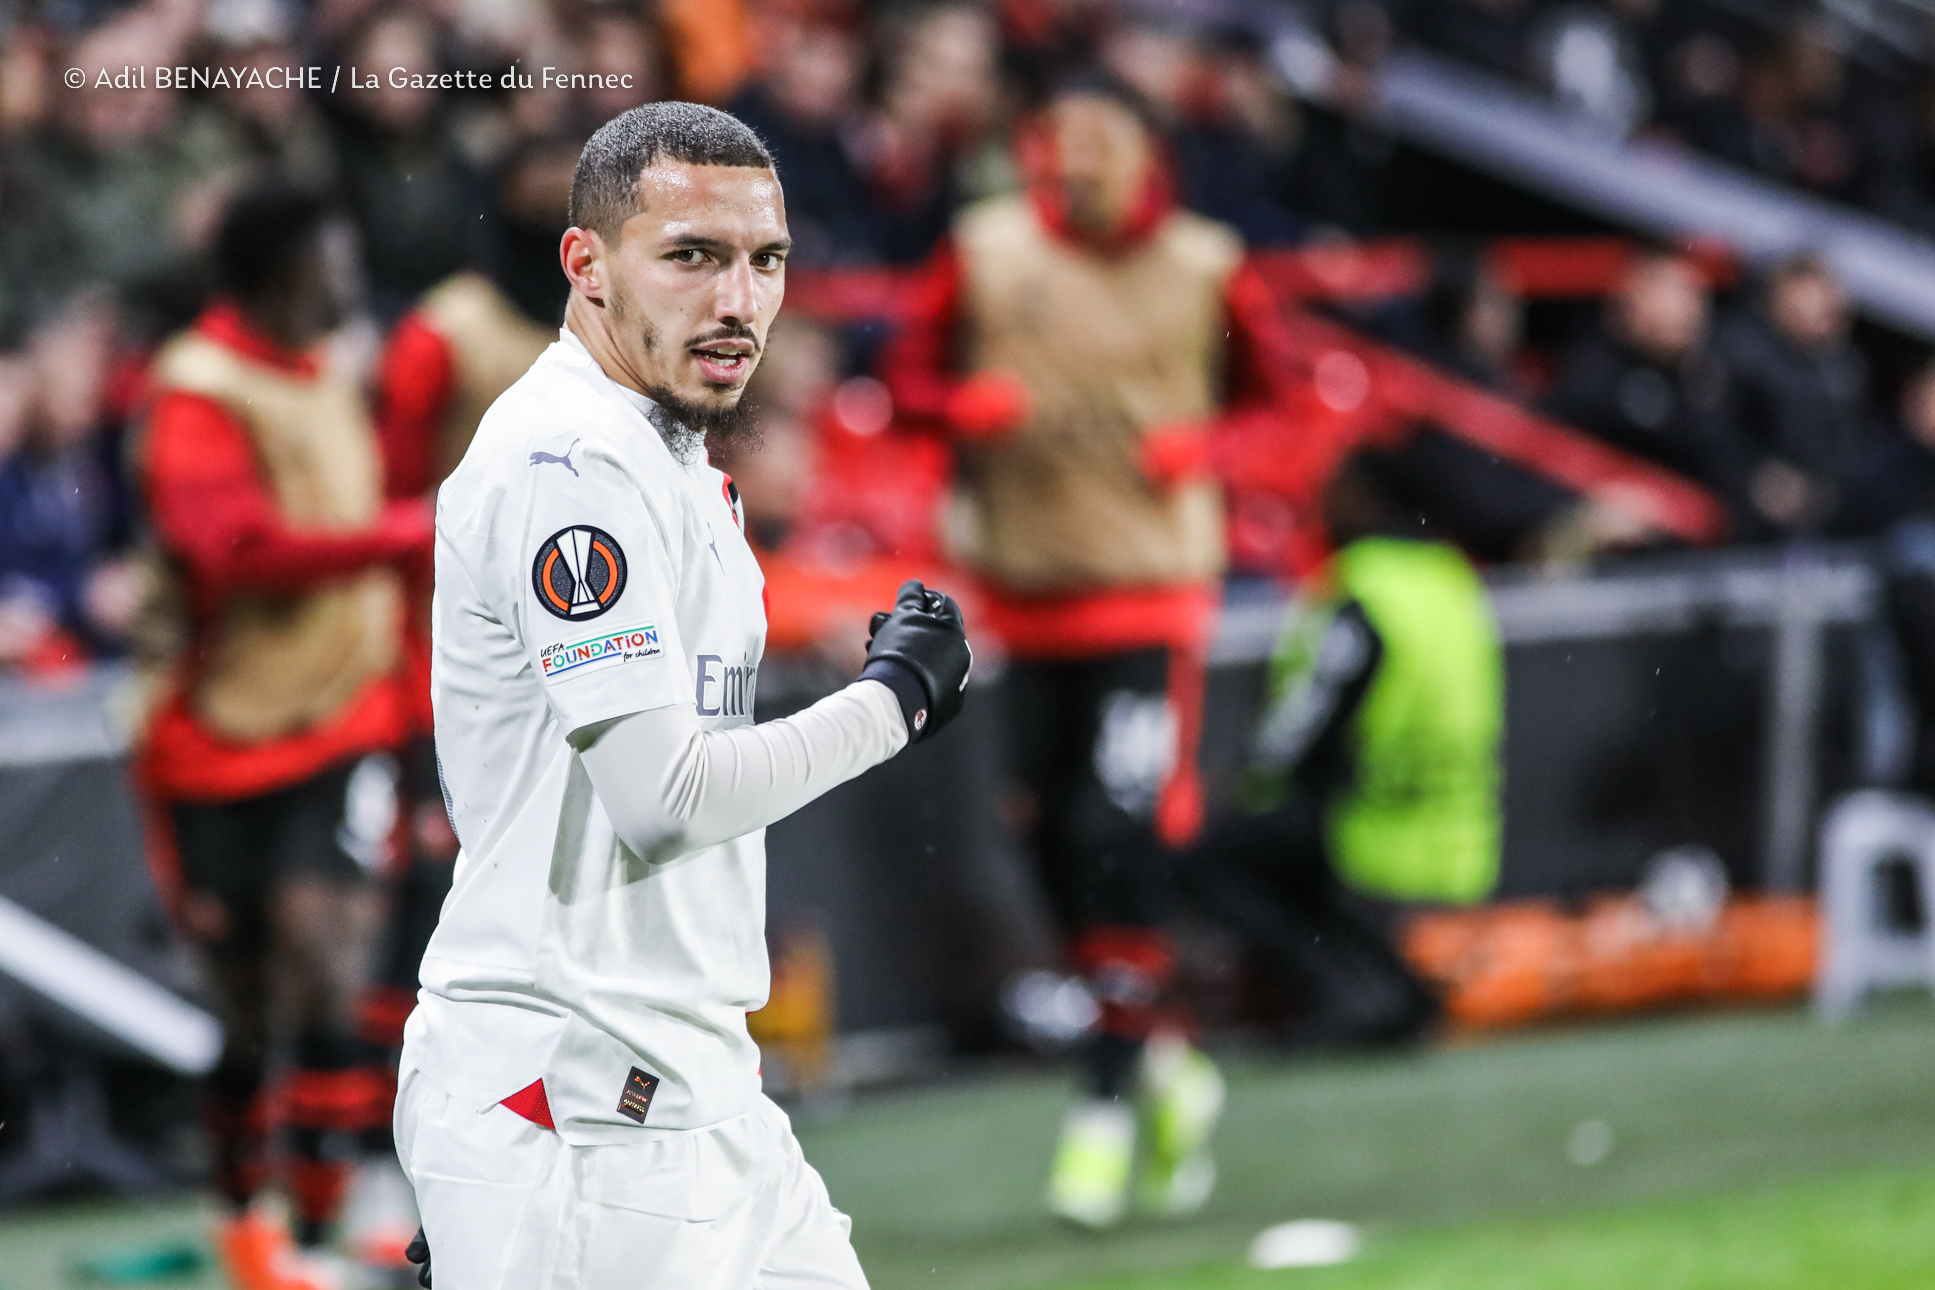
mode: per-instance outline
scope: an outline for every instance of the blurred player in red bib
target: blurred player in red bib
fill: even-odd
[[[911,320],[888,355],[885,374],[900,415],[933,424],[956,445],[961,555],[981,576],[988,625],[1007,644],[1011,772],[1021,794],[1026,835],[1101,1019],[1086,1051],[1087,1099],[1068,1114],[1050,1182],[1049,1207],[1061,1217],[1091,1227],[1116,1223],[1134,1197],[1152,1213],[1190,1212],[1206,1200],[1215,1177],[1206,1142],[1221,1105],[1222,1082],[1206,1058],[1182,1041],[1167,995],[1174,964],[1163,922],[1166,856],[1196,834],[1203,809],[1195,762],[1204,651],[1225,555],[1220,493],[1207,468],[1207,431],[1213,418],[1269,409],[1254,331],[1261,292],[1231,229],[1177,209],[1151,133],[1134,98],[1113,81],[1095,76],[1064,83],[1021,136],[1028,192],[969,207],[937,254]]]
[[[405,731],[405,697],[398,676],[402,570],[428,555],[431,513],[421,502],[384,503],[379,451],[356,381],[330,370],[312,348],[337,321],[322,202],[285,188],[262,188],[235,198],[219,234],[225,294],[155,358],[155,391],[140,450],[140,477],[168,577],[165,609],[182,637],[142,740],[138,766],[145,788],[169,810],[179,869],[179,911],[189,935],[206,950],[223,1007],[226,1049],[207,1091],[218,1184],[237,1211],[221,1242],[232,1277],[246,1290],[332,1284],[342,1271],[320,1252],[342,1198],[349,1144],[388,1114],[390,1079],[355,1035],[353,1006],[363,983],[375,905],[368,878],[387,847],[383,763],[362,760],[394,748]],[[249,1209],[263,1178],[268,1111],[263,1089],[274,1039],[287,1046],[288,1073],[278,1089],[299,1244],[311,1255],[291,1258],[273,1225]]]

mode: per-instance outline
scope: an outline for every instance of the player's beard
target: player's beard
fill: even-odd
[[[674,456],[683,461],[695,460],[702,449],[708,446],[715,450],[756,451],[762,446],[758,407],[742,395],[731,403],[696,403],[680,397],[662,386],[647,388],[646,393],[658,406],[652,419]]]
[[[697,459],[704,448],[757,452],[763,443],[757,405],[744,397],[744,388],[732,403],[697,403],[677,395],[664,385],[653,385],[643,391],[658,405],[650,418],[676,459],[686,463]],[[647,356],[656,353],[659,339],[657,329],[648,318],[639,318],[639,340]],[[629,312],[621,292],[614,290],[609,301],[614,322],[624,322]],[[750,329],[732,329],[731,333],[751,335]]]

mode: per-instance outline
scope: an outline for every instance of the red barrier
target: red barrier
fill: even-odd
[[[1433,423],[1482,449],[1552,479],[1577,492],[1644,507],[1655,527],[1696,545],[1714,542],[1724,534],[1725,514],[1710,494],[1670,471],[1620,451],[1531,412],[1509,400],[1372,341],[1336,323],[1294,309],[1285,312],[1291,355],[1308,363],[1319,399],[1347,399],[1353,391],[1336,387],[1361,378],[1370,422]],[[1363,377],[1342,373],[1326,377],[1325,364],[1340,365],[1334,355],[1347,355],[1363,367]]]
[[[1350,245],[1309,247],[1252,253],[1251,263],[1285,301],[1355,303],[1420,293],[1429,285],[1431,262],[1426,245],[1411,239],[1393,239]],[[1590,237],[1519,237],[1495,239],[1484,250],[1488,266],[1508,290],[1527,299],[1589,299],[1607,295],[1618,285],[1637,247],[1622,236]],[[1687,249],[1713,287],[1732,284],[1738,267],[1725,247],[1698,242]]]
[[[1219,426],[1210,450],[1213,463],[1229,489],[1231,553],[1241,567],[1304,573],[1325,555],[1317,499],[1336,464],[1361,444],[1391,445],[1429,424],[1577,492],[1638,510],[1660,531],[1690,543],[1710,544],[1724,535],[1725,512],[1707,492],[1669,471],[1631,456],[1311,312],[1311,304],[1370,300],[1420,292],[1429,281],[1430,255],[1419,241],[1397,239],[1349,246],[1324,246],[1254,253],[1250,262],[1272,299],[1247,301],[1265,347],[1277,408]],[[1592,298],[1614,289],[1634,252],[1634,243],[1615,237],[1498,239],[1486,248],[1491,264],[1508,287],[1527,297]],[[883,270],[795,271],[789,276],[788,306],[831,323],[898,321],[919,271]],[[1723,252],[1694,247],[1693,254],[1716,285],[1730,280],[1735,267]]]

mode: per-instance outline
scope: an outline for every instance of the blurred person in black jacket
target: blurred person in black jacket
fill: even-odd
[[[117,319],[103,292],[72,299],[37,321],[18,360],[0,360],[0,532],[0,663],[53,666],[88,653],[115,652],[132,623],[142,585],[129,553],[133,532],[133,501],[120,468],[121,435],[109,419],[107,389],[118,338]]]
[[[17,319],[46,309],[97,283],[112,286],[128,311],[127,325],[146,336],[157,335],[196,310],[206,282],[201,258],[208,248],[234,159],[212,114],[194,112],[187,96],[159,88],[121,89],[91,84],[52,92],[51,120],[22,141],[7,160],[7,191],[0,193],[0,239],[7,247],[8,268],[19,276],[5,291]],[[65,49],[56,65],[84,69],[169,66],[184,60],[200,13],[177,4],[150,4],[124,9]]]
[[[1740,97],[1746,129],[1734,142],[1740,150],[1729,158],[1777,179],[1831,200],[1856,201],[1872,186],[1881,129],[1875,115],[1876,103],[1852,86],[1839,33],[1820,17],[1802,17],[1747,66]]]
[[[1375,471],[1381,490],[1427,527],[1415,536],[1451,541],[1483,561],[1568,560],[1645,543],[1654,537],[1643,517],[1611,501],[1589,498],[1429,423],[1399,445],[1362,454],[1363,467]],[[1531,389],[1518,365],[1524,305],[1476,244],[1447,240],[1434,248],[1432,276],[1417,317],[1415,332],[1400,342],[1450,374],[1513,400],[1527,400]]]
[[[1762,532],[1773,534],[1825,529],[1839,510],[1841,493],[1862,467],[1872,418],[1866,361],[1850,339],[1851,317],[1847,296],[1825,264],[1816,257],[1801,254],[1777,266],[1768,277],[1754,307],[1728,318],[1719,329],[1718,346],[1736,380],[1738,423],[1754,460],[1747,480],[1748,494]]]
[[[346,43],[343,64],[379,70],[377,87],[340,94],[339,141],[344,181],[341,191],[359,231],[373,310],[386,326],[432,286],[468,265],[489,262],[494,235],[488,190],[481,176],[466,162],[445,129],[442,97],[437,90],[393,86],[388,69],[433,72],[442,68],[437,32],[417,10],[383,7],[365,18]]]
[[[1902,386],[1893,415],[1865,438],[1853,468],[1846,473],[1833,527],[1841,535],[1866,536],[1887,533],[1904,525],[1918,525],[1935,534],[1935,362],[1933,358],[1917,370]]]
[[[1856,532],[1885,532],[1882,550],[1888,620],[1895,634],[1916,719],[1907,787],[1935,798],[1935,359],[1929,360],[1903,385],[1893,426],[1871,444],[1866,468],[1843,501],[1844,511],[1858,514],[1860,523],[1846,525]]]
[[[769,25],[769,55],[763,75],[731,105],[730,111],[759,135],[771,150],[785,193],[794,264],[815,266],[868,264],[881,260],[882,222],[853,149],[859,118],[859,93],[867,62],[863,10],[847,0],[800,0],[781,12]]]
[[[332,191],[341,178],[334,137],[314,98],[305,93],[268,86],[281,84],[280,74],[268,75],[269,70],[301,66],[305,59],[287,40],[252,40],[219,55],[224,66],[246,68],[243,86],[218,91],[222,122],[230,135],[229,145],[238,155],[261,170],[312,192]]]
[[[1732,372],[1710,342],[1708,288],[1700,268],[1687,255],[1650,248],[1635,255],[1599,322],[1575,341],[1565,355],[1547,410],[1553,415],[1617,447],[1664,466],[1709,489],[1738,513],[1744,504],[1746,481],[1745,456],[1736,423],[1736,391]]]
[[[1358,237],[1398,232],[1401,208],[1396,141],[1380,122],[1379,73],[1397,31],[1391,4],[1375,0],[1345,0],[1326,13],[1323,28],[1336,56],[1326,85],[1328,105],[1306,100],[1299,103],[1301,122],[1293,170],[1297,210],[1321,232],[1343,231]]]
[[[1535,9],[1529,0],[1438,0],[1418,5],[1410,24],[1413,36],[1422,45],[1483,69],[1517,79],[1527,74]]]
[[[1292,204],[1300,125],[1293,101],[1264,61],[1252,32],[1235,28],[1212,32],[1142,21],[1114,33],[1103,45],[1103,63],[1140,95],[1164,133],[1173,166],[1178,198],[1185,207],[1233,226],[1250,246],[1279,245],[1299,241],[1305,229]]]
[[[1434,536],[1447,537],[1481,560],[1508,560],[1536,544],[1535,536],[1578,500],[1570,491],[1429,424],[1401,444],[1366,456],[1380,474],[1382,486],[1402,505],[1430,521]],[[1522,302],[1496,274],[1475,244],[1445,241],[1433,249],[1432,275],[1409,335],[1397,338],[1410,350],[1453,375],[1508,397],[1523,398],[1528,390],[1514,366],[1522,337]]]
[[[890,28],[878,104],[854,135],[854,154],[881,217],[878,250],[887,262],[910,263],[927,258],[944,234],[956,210],[966,202],[1004,191],[1019,183],[1003,131],[998,30],[993,14],[973,5],[946,2]]]

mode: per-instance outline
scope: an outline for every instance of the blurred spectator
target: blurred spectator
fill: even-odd
[[[1718,344],[1737,380],[1740,425],[1756,459],[1748,483],[1750,500],[1761,518],[1779,531],[1818,529],[1834,514],[1845,478],[1858,468],[1871,420],[1865,359],[1850,339],[1851,318],[1845,293],[1823,261],[1805,254],[1781,264],[1768,276],[1754,308],[1727,319]]]
[[[321,1252],[340,1203],[355,1136],[387,1123],[390,1085],[355,1034],[353,1010],[367,967],[373,896],[363,876],[381,865],[390,842],[386,812],[351,807],[352,772],[366,755],[395,747],[404,734],[405,700],[398,683],[399,567],[421,567],[431,538],[431,512],[421,500],[384,504],[378,445],[356,384],[320,364],[312,350],[343,313],[327,258],[327,206],[314,196],[278,185],[244,191],[223,216],[219,241],[223,296],[157,354],[140,474],[159,551],[175,577],[158,611],[174,615],[181,636],[134,758],[144,788],[169,810],[178,862],[182,927],[206,952],[224,1016],[224,1053],[205,1085],[217,1188],[232,1207],[219,1248],[233,1284],[274,1287],[339,1283],[344,1271]],[[283,1153],[301,1256],[292,1255],[279,1225],[252,1204],[266,1181],[265,1086],[275,1056],[288,1066],[278,1097],[290,1138]],[[357,792],[382,797],[389,777],[373,763]]]
[[[140,591],[140,577],[128,553],[133,525],[119,462],[120,437],[106,426],[106,391],[119,320],[99,295],[75,300],[33,330],[24,362],[7,362],[0,371],[0,535],[0,614],[12,627],[0,647],[0,661],[16,661],[52,647],[54,635],[97,652],[113,650],[131,627]]]
[[[598,87],[577,93],[575,132],[586,135],[629,108],[665,98],[668,85],[665,50],[657,28],[651,21],[626,8],[597,11],[587,20],[581,42],[583,71],[599,78]]]
[[[1893,416],[1863,438],[1853,466],[1845,472],[1833,529],[1839,533],[1865,535],[1885,533],[1906,521],[1935,533],[1935,362],[1926,362],[1907,379],[1899,393]]]
[[[1532,38],[1533,73],[1559,104],[1619,135],[1627,135],[1647,120],[1653,108],[1643,45],[1643,28],[1659,9],[1659,0],[1608,0],[1604,3],[1562,3],[1540,17]]]
[[[682,100],[718,105],[732,101],[749,77],[760,55],[748,0],[660,0],[657,10],[675,73],[674,89]]]
[[[932,426],[953,442],[960,468],[960,554],[980,575],[985,602],[978,621],[1007,644],[1008,737],[1017,814],[1070,941],[1071,956],[1103,1004],[1100,1028],[1085,1056],[1088,1102],[1069,1113],[1049,1204],[1072,1222],[1113,1223],[1126,1199],[1133,1128],[1124,1095],[1158,1096],[1141,1065],[1145,1042],[1159,1029],[1172,962],[1159,899],[1163,847],[1186,843],[1201,819],[1195,760],[1203,650],[1225,552],[1219,501],[1206,467],[1209,424],[1219,417],[1273,417],[1272,390],[1259,359],[1258,329],[1275,325],[1274,300],[1242,259],[1234,231],[1173,208],[1172,189],[1136,96],[1118,82],[1093,74],[1062,85],[1020,140],[1028,193],[969,207],[937,255],[883,371],[900,417]],[[1149,1185],[1158,1197],[1183,1184],[1158,1151]],[[1111,1161],[1101,1175],[1082,1159]],[[1201,1203],[1177,1194],[1178,1209]]]
[[[134,310],[133,325],[146,332],[175,323],[200,301],[200,262],[231,178],[224,170],[231,158],[219,127],[204,113],[184,115],[185,97],[163,89],[116,89],[89,83],[84,89],[57,92],[53,124],[26,140],[14,180],[16,191],[5,196],[15,269],[26,277],[16,298],[22,308],[42,308],[94,283],[111,284]],[[87,34],[62,56],[67,65],[88,68],[171,65],[182,62],[198,13],[175,0],[150,0]],[[65,250],[78,243],[89,249],[83,257]]]
[[[522,313],[549,328],[560,320],[567,289],[559,264],[559,242],[567,226],[570,188],[581,143],[576,138],[537,138],[520,144],[499,169],[496,186],[498,236],[491,267],[493,279]]]
[[[1566,352],[1549,407],[1552,414],[1614,445],[1665,466],[1710,489],[1738,511],[1744,503],[1745,469],[1732,372],[1710,343],[1708,290],[1701,268],[1687,255],[1649,249],[1635,254],[1601,319]]]
[[[1721,34],[1707,29],[1691,32],[1673,45],[1655,82],[1658,122],[1698,149],[1741,162],[1749,154],[1749,125],[1739,95],[1743,74],[1743,59],[1737,46]]]
[[[1479,244],[1445,239],[1433,247],[1430,279],[1422,303],[1422,333],[1414,347],[1427,359],[1468,380],[1501,393],[1521,397],[1531,392],[1524,373],[1517,366],[1523,335],[1523,302],[1498,275]]]
[[[1895,127],[1881,133],[1882,157],[1877,161],[1869,201],[1876,210],[1926,237],[1935,237],[1935,71],[1924,70],[1919,84],[1901,98],[1897,114],[1880,118],[1883,124]]]
[[[1448,538],[1481,559],[1503,561],[1533,553],[1580,502],[1575,494],[1539,475],[1490,454],[1437,428],[1426,426],[1400,444],[1369,457],[1394,504],[1404,506],[1430,525],[1434,535]],[[1411,344],[1423,357],[1466,380],[1509,397],[1525,399],[1531,389],[1518,365],[1523,304],[1498,276],[1477,245],[1448,241],[1434,248],[1431,280],[1422,303],[1421,332]]]
[[[1535,13],[1530,0],[1427,0],[1412,17],[1412,34],[1423,46],[1517,80],[1528,72],[1530,34]]]
[[[929,254],[963,200],[1011,190],[1017,182],[999,130],[1001,103],[996,32],[992,17],[981,8],[949,3],[930,10],[907,23],[890,44],[878,107],[856,138],[867,181],[883,215],[881,255],[891,262],[915,262]]]
[[[883,220],[868,190],[854,147],[867,54],[862,11],[848,0],[800,0],[768,24],[765,68],[755,82],[732,105],[731,111],[759,134],[773,153],[785,194],[793,263],[812,266],[864,264],[880,261],[884,250]]]
[[[1749,65],[1741,90],[1747,129],[1741,141],[1745,152],[1730,158],[1820,195],[1840,200],[1858,200],[1866,188],[1871,160],[1865,125],[1847,83],[1845,58],[1832,31],[1820,20],[1803,20]]]
[[[1935,361],[1929,361],[1910,378],[1901,394],[1897,420],[1901,434],[1883,439],[1856,502],[1874,526],[1891,525],[1886,546],[1886,601],[1889,620],[1897,636],[1916,719],[1908,786],[1927,797],[1935,798]]]
[[[1237,28],[1212,35],[1137,23],[1112,35],[1103,46],[1104,63],[1142,96],[1168,134],[1180,200],[1188,208],[1233,226],[1253,245],[1277,245],[1298,240],[1303,228],[1292,207],[1299,124],[1293,102],[1264,62],[1251,34]]]
[[[414,10],[384,7],[369,15],[347,41],[342,62],[367,69],[384,69],[375,87],[342,93],[338,121],[344,182],[342,189],[360,236],[371,305],[379,320],[390,322],[428,289],[462,268],[489,262],[492,237],[486,186],[456,147],[444,126],[442,102],[436,90],[395,85],[386,72],[394,67],[433,73],[442,67],[434,28]]]
[[[228,144],[256,170],[314,192],[332,191],[340,178],[335,142],[327,123],[308,94],[284,88],[269,88],[266,82],[251,84],[245,80],[242,87],[218,90],[225,122],[233,137]],[[243,75],[302,65],[301,53],[285,41],[261,41],[221,55],[222,65],[248,69]]]
[[[999,0],[997,7],[1002,29],[1005,68],[1016,82],[1023,102],[1039,102],[1057,82],[1094,64],[1101,39],[1120,12],[1107,0]]]
[[[1497,882],[1501,837],[1499,752],[1504,713],[1502,652],[1483,586],[1466,560],[1451,547],[1417,539],[1408,515],[1381,489],[1376,473],[1354,459],[1340,468],[1324,494],[1325,524],[1337,549],[1316,594],[1296,608],[1271,663],[1265,709],[1254,733],[1245,813],[1211,829],[1184,870],[1185,881],[1209,909],[1241,933],[1273,976],[1293,990],[1302,1006],[1286,1039],[1315,1045],[1412,1039],[1437,1015],[1437,1002],[1403,962],[1378,911],[1356,899],[1463,904],[1485,899]]]
[[[397,322],[386,343],[378,377],[377,424],[384,448],[386,493],[393,499],[431,495],[461,459],[485,411],[557,337],[566,287],[556,252],[567,216],[572,168],[562,163],[563,144],[534,144],[520,151],[501,173],[502,208],[512,215],[511,224],[529,243],[523,259],[499,258],[503,268],[495,275],[467,267],[433,287]],[[546,262],[537,259],[544,243],[550,248]]]
[[[1337,56],[1328,85],[1331,107],[1304,104],[1298,152],[1294,162],[1294,189],[1300,214],[1326,236],[1342,232],[1363,237],[1389,232],[1396,207],[1391,176],[1396,142],[1377,122],[1377,74],[1394,38],[1393,22],[1385,5],[1372,0],[1346,0],[1332,11],[1328,29]]]

